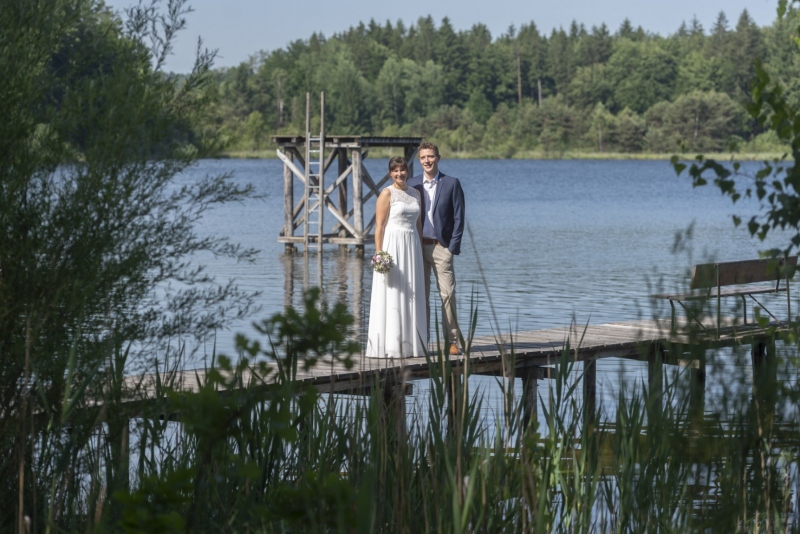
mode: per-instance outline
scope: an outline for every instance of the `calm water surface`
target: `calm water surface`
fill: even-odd
[[[677,177],[667,161],[592,161],[442,160],[441,171],[460,178],[465,194],[468,231],[456,262],[459,313],[465,320],[472,305],[478,308],[477,336],[564,326],[574,320],[579,324],[630,320],[668,313],[668,305],[654,310],[648,295],[659,290],[680,288],[693,263],[715,259],[722,261],[756,258],[759,250],[782,244],[778,236],[766,244],[750,238],[745,228],[734,228],[730,216],[753,214],[759,206],[752,200],[733,205],[712,186],[694,189],[688,176]],[[214,211],[205,216],[200,231],[229,236],[243,245],[261,250],[255,264],[243,264],[212,258],[199,258],[221,279],[235,278],[242,288],[261,291],[261,311],[249,321],[234,326],[232,332],[218,332],[217,351],[232,353],[234,331],[256,336],[250,322],[281,312],[287,304],[300,305],[303,289],[319,283],[316,255],[287,257],[277,239],[283,220],[282,165],[278,160],[204,160],[181,178],[188,181],[208,173],[230,172],[237,183],[252,184],[262,197]],[[328,300],[344,300],[356,317],[364,340],[372,275],[367,260],[339,254],[336,246],[330,245],[323,255],[322,290]],[[604,360],[599,363],[599,389],[603,400],[615,399],[621,379],[637,379],[646,371],[640,363]],[[369,172],[375,179],[385,174],[387,160],[365,160]],[[676,236],[691,228],[691,237],[675,250]],[[365,225],[373,215],[373,203],[365,211]],[[709,373],[709,389],[714,389],[714,372]],[[716,380],[725,381],[722,364]],[[295,180],[296,201],[302,186]],[[475,376],[476,384],[488,383]],[[334,217],[326,215],[329,226]]]

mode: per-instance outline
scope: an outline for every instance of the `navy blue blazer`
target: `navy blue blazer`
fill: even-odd
[[[464,225],[465,204],[463,191],[458,179],[440,172],[434,200],[433,219],[437,240],[449,249],[452,254],[456,255],[460,254]],[[424,176],[421,174],[409,180],[408,185],[418,190],[423,204],[423,218],[427,212],[428,197],[423,184]]]

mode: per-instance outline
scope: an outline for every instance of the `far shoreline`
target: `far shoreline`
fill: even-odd
[[[639,153],[566,151],[560,153],[537,151],[522,151],[507,157],[503,157],[480,152],[449,152],[443,151],[443,157],[447,159],[476,160],[581,160],[638,161],[642,160],[669,161],[676,153]],[[703,154],[703,158],[721,161],[773,161],[784,157],[791,161],[791,154],[788,149],[786,152],[745,152],[729,153],[711,152]],[[209,156],[202,159],[277,159],[276,148],[253,151],[223,151],[213,156]],[[393,156],[400,155],[399,151],[393,151],[385,149],[373,149],[370,154],[371,159],[383,158],[387,159]],[[697,153],[686,152],[678,156],[683,161],[692,161],[696,159]]]

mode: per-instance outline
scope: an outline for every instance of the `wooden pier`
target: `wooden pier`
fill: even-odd
[[[525,420],[535,418],[538,380],[549,379],[565,354],[570,363],[581,362],[584,400],[588,406],[596,405],[596,361],[605,358],[621,358],[648,362],[648,381],[651,388],[661,388],[662,365],[679,365],[687,367],[693,375],[693,381],[702,386],[705,380],[705,358],[703,349],[750,345],[754,369],[774,353],[774,333],[789,330],[787,322],[774,322],[765,327],[749,324],[737,324],[730,320],[724,321],[719,335],[688,334],[686,329],[694,326],[682,319],[673,333],[671,319],[664,319],[565,327],[518,333],[501,340],[490,337],[477,337],[469,341],[468,356],[446,356],[444,362],[436,359],[436,345],[431,343],[431,363],[424,357],[397,359],[377,359],[354,356],[354,366],[348,369],[342,361],[324,358],[308,371],[298,370],[296,380],[300,387],[315,387],[320,393],[368,394],[377,387],[395,397],[411,394],[411,381],[431,378],[432,367],[438,363],[446,364],[454,376],[467,374],[501,376],[512,381],[517,378],[522,379]],[[191,370],[179,374],[175,381],[176,388],[185,391],[197,391],[206,378],[202,370]],[[128,377],[129,383],[141,383],[145,398],[154,394],[156,376]],[[708,319],[709,332],[714,332],[715,319]],[[269,383],[255,387],[270,387]]]

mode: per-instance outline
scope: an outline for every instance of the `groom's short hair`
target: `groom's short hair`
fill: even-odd
[[[438,146],[433,143],[429,142],[424,142],[419,145],[418,150],[418,151],[427,150],[433,150],[436,157],[440,159],[440,154]]]

